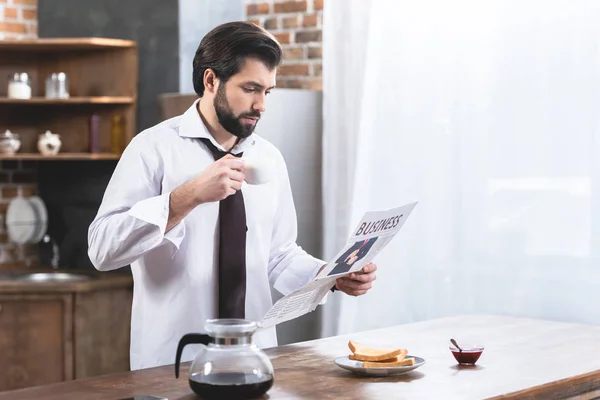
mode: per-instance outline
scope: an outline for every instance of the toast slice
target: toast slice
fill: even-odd
[[[401,353],[396,356],[389,358],[375,361],[378,362],[399,362],[403,360],[406,356],[408,352],[407,349],[401,349]],[[350,360],[361,361],[374,361],[368,359],[371,356],[366,356],[366,360],[364,355],[360,354],[351,354],[348,356]]]
[[[415,361],[415,359],[411,357],[412,358],[406,358],[400,361],[392,362],[377,362],[363,361],[363,367],[366,368],[387,368],[391,367],[410,366],[414,365]]]
[[[349,341],[348,345],[355,357],[359,357],[360,361],[377,361],[388,360],[398,356],[404,351],[407,351],[404,349],[381,349],[365,346],[353,341]]]

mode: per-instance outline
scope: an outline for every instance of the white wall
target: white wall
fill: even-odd
[[[267,109],[256,128],[256,133],[273,143],[282,153],[287,163],[298,219],[298,243],[308,252],[317,257],[322,257],[322,227],[321,179],[322,165],[321,161],[322,147],[322,92],[297,89],[274,89],[268,98]],[[279,344],[283,344],[319,338],[320,333],[320,307],[315,312],[277,326]],[[280,299],[280,295],[274,292],[274,300]]]

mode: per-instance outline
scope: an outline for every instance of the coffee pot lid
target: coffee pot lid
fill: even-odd
[[[205,329],[207,334],[212,337],[227,338],[237,338],[249,336],[255,332],[257,328],[256,322],[244,319],[210,319],[205,321]]]

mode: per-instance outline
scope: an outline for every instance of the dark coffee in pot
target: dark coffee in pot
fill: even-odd
[[[269,374],[258,375],[250,373],[223,372],[206,375],[195,374],[190,377],[189,382],[191,388],[200,398],[213,399],[235,399],[254,398],[259,397],[266,393],[273,385],[273,376]]]

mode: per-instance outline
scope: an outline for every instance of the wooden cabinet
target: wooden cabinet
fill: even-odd
[[[130,322],[131,316],[132,290],[114,289],[111,290],[79,293],[75,296],[73,325],[74,333],[74,366],[74,378],[81,378],[114,372],[129,371]]]
[[[114,116],[121,117],[124,122],[123,132],[120,139],[122,149],[135,136],[138,77],[138,59],[136,42],[125,40],[101,38],[45,38],[26,40],[0,40],[0,77],[5,77],[0,83],[0,134],[7,130],[20,135],[21,149],[14,155],[1,154],[0,159],[53,160],[75,159],[79,160],[116,159],[120,158],[120,151],[113,151],[111,144],[111,125]],[[7,77],[17,72],[26,72],[30,78],[32,95],[31,99],[16,99],[7,97],[8,85]],[[45,83],[47,75],[58,72],[66,72],[70,97],[66,99],[53,99],[45,97]],[[62,145],[58,156],[42,156],[37,149],[37,137],[48,130],[61,135]],[[100,117],[100,152],[90,153],[90,121],[93,114]]]
[[[73,345],[72,316],[72,295],[0,295],[0,390],[16,389],[29,386],[47,384],[73,378],[72,357]]]
[[[16,389],[129,370],[129,346],[132,290],[130,277],[107,278],[100,280],[105,287],[98,288],[99,282],[87,282],[87,286],[66,287],[42,285],[40,292],[36,294],[34,282],[20,293],[14,288],[8,292],[0,286],[0,391]],[[107,285],[106,280],[121,280],[114,285]],[[46,293],[50,287],[55,293]]]

